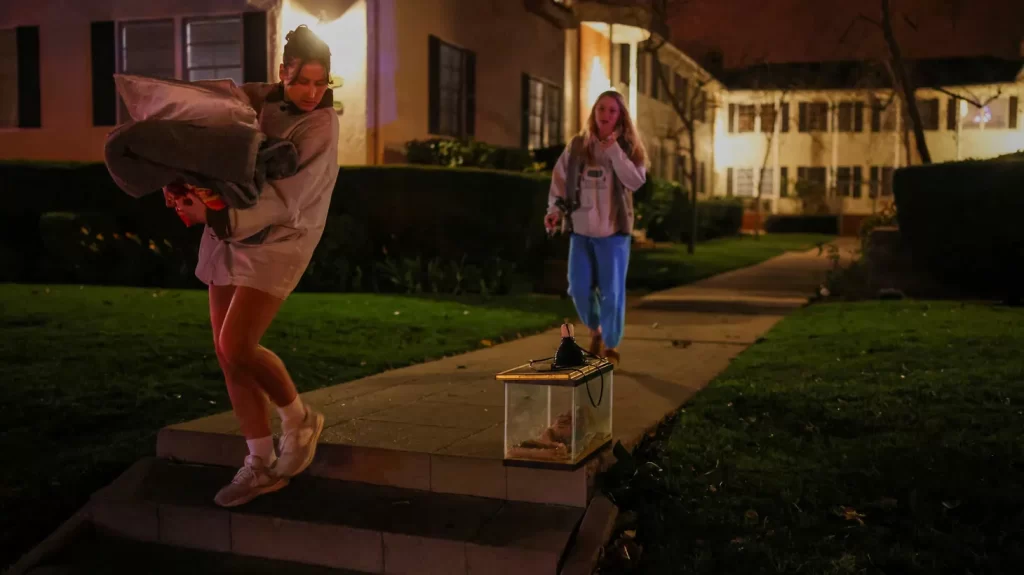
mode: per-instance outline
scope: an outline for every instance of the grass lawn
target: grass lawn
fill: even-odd
[[[38,541],[138,457],[154,452],[156,432],[161,426],[231,409],[212,348],[205,292],[69,286],[29,286],[0,284],[0,360],[3,366],[0,389],[0,449],[8,463],[0,467],[0,564],[5,566]],[[283,357],[301,392],[457,352],[550,327],[574,312],[566,299],[525,296],[453,300],[342,294],[295,294],[287,301],[263,343]]]
[[[803,234],[771,234],[758,237],[744,236],[717,239],[697,244],[694,255],[689,255],[685,244],[642,250],[632,250],[627,282],[628,289],[640,291],[659,290],[690,283],[721,273],[756,264],[789,251],[802,251],[814,248],[819,244],[834,240],[835,236]]]
[[[632,572],[655,573],[972,574],[1021,573],[1024,555],[1024,310],[947,302],[868,302],[811,306],[784,320],[760,343],[747,350],[656,436],[640,447],[633,462],[624,457],[621,468],[644,464],[630,482],[619,483],[613,494],[636,515],[635,541],[624,538],[610,548],[604,573]],[[637,556],[637,543],[643,548],[635,570],[624,569],[619,559],[623,546]]]

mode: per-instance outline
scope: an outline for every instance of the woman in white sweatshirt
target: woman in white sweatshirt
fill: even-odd
[[[233,408],[251,452],[231,483],[218,492],[214,502],[225,507],[240,505],[260,495],[281,489],[288,484],[289,478],[304,471],[312,461],[324,423],[323,415],[303,404],[281,359],[259,343],[284,301],[297,286],[322,235],[338,170],[337,158],[339,123],[329,88],[330,52],[328,46],[304,25],[288,34],[277,84],[247,84],[242,87],[259,115],[261,130],[270,137],[288,138],[298,150],[298,170],[290,177],[267,183],[253,208],[210,210],[193,194],[176,202],[176,209],[194,223],[206,223],[195,275],[209,287],[209,305],[217,358],[222,369]],[[282,421],[282,438],[275,453],[266,398],[274,402]]]
[[[646,182],[646,151],[621,94],[615,91],[606,91],[595,102],[584,130],[570,142],[555,166],[549,193],[549,207],[543,223],[551,233],[561,221],[563,233],[570,233],[568,273],[569,293],[581,320],[591,331],[590,352],[617,364],[621,361],[618,349],[625,326],[625,282],[628,266],[634,218],[632,193]]]

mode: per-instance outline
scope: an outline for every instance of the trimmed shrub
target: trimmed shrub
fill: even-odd
[[[502,170],[522,172],[533,166],[534,160],[529,150],[521,148],[498,147],[474,140],[458,140],[442,138],[436,138],[427,140],[414,140],[407,143],[407,160],[410,164],[439,166],[452,168],[467,167]]]
[[[646,231],[648,237],[653,240],[679,242],[689,240],[692,226],[692,205],[687,191],[678,184],[658,178],[649,177],[644,186],[634,194],[634,202],[637,227]],[[742,225],[743,207],[739,200],[723,198],[712,198],[698,201],[698,231],[697,240],[702,241],[739,234]]]
[[[767,233],[802,233],[815,234],[838,235],[839,220],[837,215],[771,215],[765,220],[764,228]]]
[[[1024,228],[1019,221],[1024,209],[1024,161],[1007,158],[993,161],[969,161],[909,167],[896,170],[894,177],[894,191],[901,232],[910,249],[915,264],[943,283],[964,293],[977,296],[1020,298],[1022,290],[1017,274],[1024,265]]]

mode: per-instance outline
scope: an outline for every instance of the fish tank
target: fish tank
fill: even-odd
[[[505,426],[504,431],[504,459],[506,465],[561,469],[575,469],[612,442],[613,364],[602,358],[589,357],[581,366],[556,368],[551,360],[532,362],[498,374],[496,378],[504,383]]]

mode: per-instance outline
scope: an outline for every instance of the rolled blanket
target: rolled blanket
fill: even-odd
[[[120,125],[109,134],[105,147],[105,163],[115,183],[130,196],[138,198],[156,191],[171,183],[186,183],[196,187],[209,189],[223,199],[224,203],[233,208],[244,209],[255,204],[266,181],[292,176],[297,169],[298,155],[295,146],[289,140],[268,138],[261,132],[243,125],[201,126],[180,121],[146,120]]]

